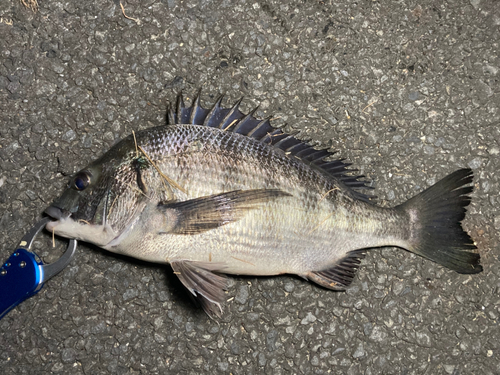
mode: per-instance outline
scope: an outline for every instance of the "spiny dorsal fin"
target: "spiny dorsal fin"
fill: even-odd
[[[216,102],[210,110],[203,108],[200,102],[201,92],[198,92],[190,107],[185,106],[182,93],[177,96],[176,110],[168,109],[168,124],[187,124],[200,125],[218,128],[223,130],[240,134],[253,138],[261,142],[283,150],[286,154],[302,160],[314,166],[326,174],[334,177],[348,187],[352,189],[358,198],[365,201],[369,201],[374,198],[357,191],[357,189],[372,189],[367,185],[370,181],[363,180],[364,176],[355,176],[347,174],[357,171],[348,169],[349,164],[341,159],[324,161],[334,154],[326,149],[317,149],[306,142],[295,137],[297,133],[291,134],[284,133],[281,129],[274,128],[270,123],[270,119],[259,119],[254,117],[255,109],[246,115],[238,109],[243,97],[230,108],[225,108],[221,106],[223,95],[217,98]]]

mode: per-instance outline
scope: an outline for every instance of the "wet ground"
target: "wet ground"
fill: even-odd
[[[65,186],[68,177],[132,131],[164,123],[167,104],[181,89],[189,99],[201,86],[205,103],[212,104],[219,93],[226,93],[227,105],[244,95],[243,107],[248,111],[259,104],[258,116],[274,116],[276,125],[288,124],[288,130],[299,130],[317,146],[332,147],[374,182],[381,206],[395,206],[460,167],[471,167],[475,175],[473,200],[464,224],[479,248],[485,271],[478,275],[460,275],[399,249],[381,249],[369,252],[352,286],[344,294],[325,290],[296,277],[237,277],[229,290],[223,318],[213,322],[189,300],[169,268],[116,256],[81,243],[73,263],[40,292],[0,320],[0,366],[5,374],[328,374],[500,374],[499,198],[500,138],[500,13],[497,1],[286,1],[122,1],[102,1],[42,0],[37,14],[13,0],[0,3],[0,209],[1,259],[6,258],[24,233]],[[45,233],[36,246],[46,262],[56,259],[61,250],[52,250],[50,234]]]

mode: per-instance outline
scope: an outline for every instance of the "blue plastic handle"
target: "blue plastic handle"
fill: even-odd
[[[21,248],[16,250],[3,265],[0,269],[0,319],[12,309],[25,300],[40,291],[43,286],[43,264],[39,257],[34,253]]]
[[[77,241],[70,238],[68,246],[64,254],[56,261],[50,264],[43,264],[42,260],[33,252],[30,251],[36,237],[51,219],[46,216],[37,223],[25,234],[14,252],[4,264],[0,268],[0,319],[4,317],[9,311],[22,302],[40,291],[46,281],[56,275],[70,263],[75,254],[77,245]]]

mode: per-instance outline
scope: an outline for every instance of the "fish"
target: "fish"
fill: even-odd
[[[270,118],[256,118],[255,111],[245,114],[240,109],[241,99],[231,107],[222,107],[223,95],[208,109],[201,105],[200,92],[187,107],[181,94],[167,112],[167,124],[135,132],[111,147],[109,151],[71,177],[66,190],[44,211],[52,219],[45,227],[57,235],[90,243],[108,251],[151,262],[169,264],[183,285],[210,317],[221,317],[228,284],[228,275],[297,275],[330,290],[343,291],[350,285],[368,250],[383,247],[397,247],[421,256],[462,274],[481,273],[480,256],[472,239],[464,230],[461,223],[471,200],[473,173],[469,168],[457,170],[407,201],[394,207],[380,207],[370,192],[371,184],[364,176],[356,176],[349,163],[336,157],[327,149],[319,149],[271,124]]]

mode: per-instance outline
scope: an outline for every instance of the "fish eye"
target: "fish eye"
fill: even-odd
[[[75,177],[73,181],[72,187],[77,190],[81,191],[88,187],[90,183],[90,173],[86,171],[83,171],[78,173]]]

